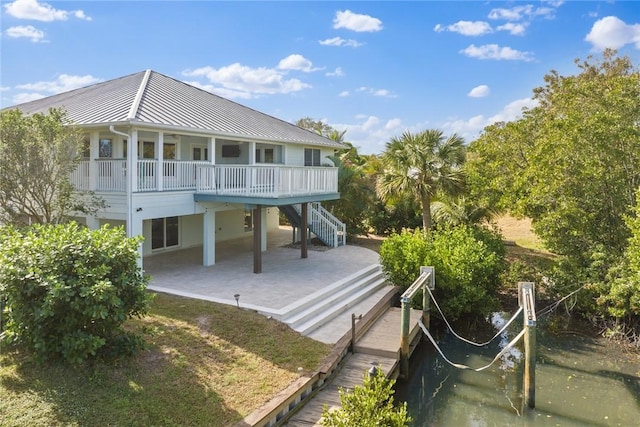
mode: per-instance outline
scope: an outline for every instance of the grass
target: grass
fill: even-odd
[[[95,363],[76,368],[53,363],[42,366],[35,365],[22,349],[4,345],[0,357],[0,418],[2,426],[220,426],[233,424],[260,406],[298,377],[303,372],[314,370],[331,350],[329,346],[302,336],[281,323],[253,312],[210,302],[157,294],[149,317],[127,321],[126,328],[142,334],[149,347],[132,360],[116,364]]]

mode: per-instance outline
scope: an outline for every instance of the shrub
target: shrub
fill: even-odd
[[[370,376],[365,373],[363,386],[355,386],[352,392],[346,392],[342,389],[339,390],[340,395],[341,407],[332,411],[325,404],[323,411],[321,425],[328,427],[351,427],[374,426],[401,427],[408,426],[411,420],[407,413],[406,402],[394,408],[393,397],[395,380],[388,380],[380,369],[376,369],[376,375]]]
[[[457,227],[439,230],[426,234],[420,231],[411,231],[405,230],[400,234],[393,235],[382,244],[380,253],[383,270],[393,284],[407,288],[419,275],[420,266],[434,266],[436,273],[436,286],[434,294],[443,312],[448,319],[455,320],[466,315],[486,315],[497,307],[495,292],[500,284],[500,279],[505,267],[504,257],[505,253],[499,233],[480,227],[462,225]]]
[[[124,333],[120,327],[128,317],[146,315],[150,301],[146,289],[147,281],[137,263],[139,238],[127,238],[122,229],[104,227],[93,231],[79,227],[75,222],[64,225],[37,225],[31,228],[20,230],[10,227],[0,227],[0,292],[6,296],[8,311],[6,329],[8,340],[25,344],[40,361],[50,358],[60,357],[72,364],[78,364],[93,356],[124,354],[139,346],[139,340]]]

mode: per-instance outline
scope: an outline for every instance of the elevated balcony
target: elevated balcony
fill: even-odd
[[[257,165],[215,165],[202,161],[191,161],[142,159],[136,161],[137,175],[133,181],[132,192],[190,191],[200,194],[257,198],[275,198],[327,194],[338,194],[338,170],[334,167],[312,167],[271,164]],[[127,159],[98,159],[96,160],[83,160],[71,177],[71,183],[76,189],[87,191],[125,193],[127,188]]]

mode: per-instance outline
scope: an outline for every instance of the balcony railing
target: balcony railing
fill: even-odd
[[[136,160],[137,177],[133,192],[188,190],[212,194],[239,195],[254,197],[275,197],[291,195],[308,194],[334,193],[338,191],[338,179],[337,168],[325,167],[311,167],[276,165],[212,165],[208,162],[194,161],[165,160],[160,163],[152,159]],[[93,161],[83,160],[71,177],[71,183],[77,190],[91,190],[101,192],[126,192],[127,166],[127,159],[98,159]],[[163,171],[159,177],[158,170]]]
[[[205,193],[225,195],[241,195],[253,197],[274,197],[309,194],[334,193],[338,191],[338,179],[337,168],[325,167],[310,167],[275,165],[207,165],[198,168],[198,179],[196,191]]]

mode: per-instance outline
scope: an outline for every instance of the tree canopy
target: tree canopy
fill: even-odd
[[[91,194],[87,197],[74,197],[74,190],[70,182],[70,175],[78,166],[84,143],[84,136],[67,118],[63,109],[51,109],[48,114],[35,114],[28,116],[16,109],[0,111],[0,222],[15,224],[46,223],[59,223],[64,221],[75,212],[90,213],[103,206],[101,200]]]
[[[408,195],[415,198],[421,204],[424,230],[429,230],[432,224],[431,213],[431,201],[438,193],[454,195],[461,191],[464,183],[462,167],[465,161],[465,153],[466,149],[463,138],[455,134],[445,137],[442,131],[435,129],[429,129],[418,133],[404,132],[401,137],[393,137],[386,145],[382,158],[384,169],[378,178],[377,187],[377,192],[382,201]]]
[[[521,119],[508,123],[499,123],[487,128],[479,138],[471,144],[467,170],[476,196],[490,200],[503,207],[532,219],[534,230],[548,249],[562,257],[559,270],[550,283],[568,288],[581,284],[588,285],[592,292],[584,301],[589,306],[600,295],[607,294],[611,283],[607,276],[620,260],[629,244],[631,231],[624,218],[635,215],[636,191],[640,185],[640,72],[627,57],[619,57],[615,51],[606,50],[600,60],[590,56],[585,61],[575,60],[580,74],[565,77],[553,70],[544,77],[545,85],[534,90],[534,97],[539,105],[526,111]]]

